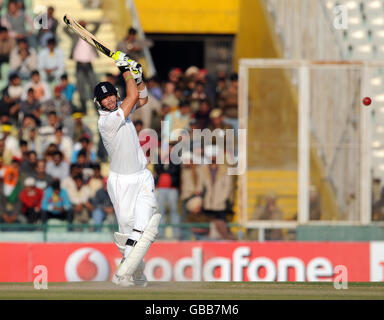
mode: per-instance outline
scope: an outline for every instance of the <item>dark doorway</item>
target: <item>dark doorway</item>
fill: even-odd
[[[156,36],[146,35],[148,38],[153,40],[153,46],[151,49],[151,53],[157,72],[157,76],[163,81],[167,79],[169,71],[173,68],[181,68],[183,72],[188,68],[193,65],[199,68],[204,68],[205,54],[204,49],[205,47],[203,39],[197,40],[186,40],[182,38],[178,39],[160,39]]]

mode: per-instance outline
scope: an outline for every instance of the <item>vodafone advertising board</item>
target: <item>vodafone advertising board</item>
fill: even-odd
[[[384,281],[384,242],[349,243],[333,242],[275,242],[271,243],[239,242],[154,242],[146,256],[146,266],[145,273],[150,281],[310,281],[332,281],[337,275],[337,266],[345,266],[348,271],[348,281]],[[48,269],[48,282],[77,281],[105,281],[110,280],[122,256],[113,243],[0,243],[0,282],[32,282],[35,276],[33,272],[35,266],[42,265]]]

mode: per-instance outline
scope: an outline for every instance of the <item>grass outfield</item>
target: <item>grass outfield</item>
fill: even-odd
[[[48,283],[48,290],[35,290],[32,283],[0,283],[0,299],[71,299],[106,300],[110,299],[117,300],[125,299],[132,300],[211,300],[265,300],[304,299],[309,300],[356,299],[379,299],[384,300],[384,283],[349,283],[346,290],[336,290],[332,283],[294,282],[276,282],[268,283],[234,282],[150,282],[146,288],[138,288],[134,287],[126,288],[118,287],[110,282],[67,282],[63,283]]]

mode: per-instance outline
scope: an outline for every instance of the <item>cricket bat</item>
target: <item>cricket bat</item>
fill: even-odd
[[[80,36],[82,39],[94,47],[107,56],[115,60],[117,60],[118,56],[115,52],[111,50],[99,40],[91,33],[88,31],[78,23],[75,19],[71,18],[68,14],[65,14],[63,18],[63,19],[67,26]]]

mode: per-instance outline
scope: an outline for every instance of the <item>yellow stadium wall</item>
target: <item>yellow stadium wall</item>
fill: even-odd
[[[239,0],[179,0],[163,0],[159,1],[147,0],[134,0],[143,30],[147,33],[176,33],[207,34],[236,34],[238,25]]]

